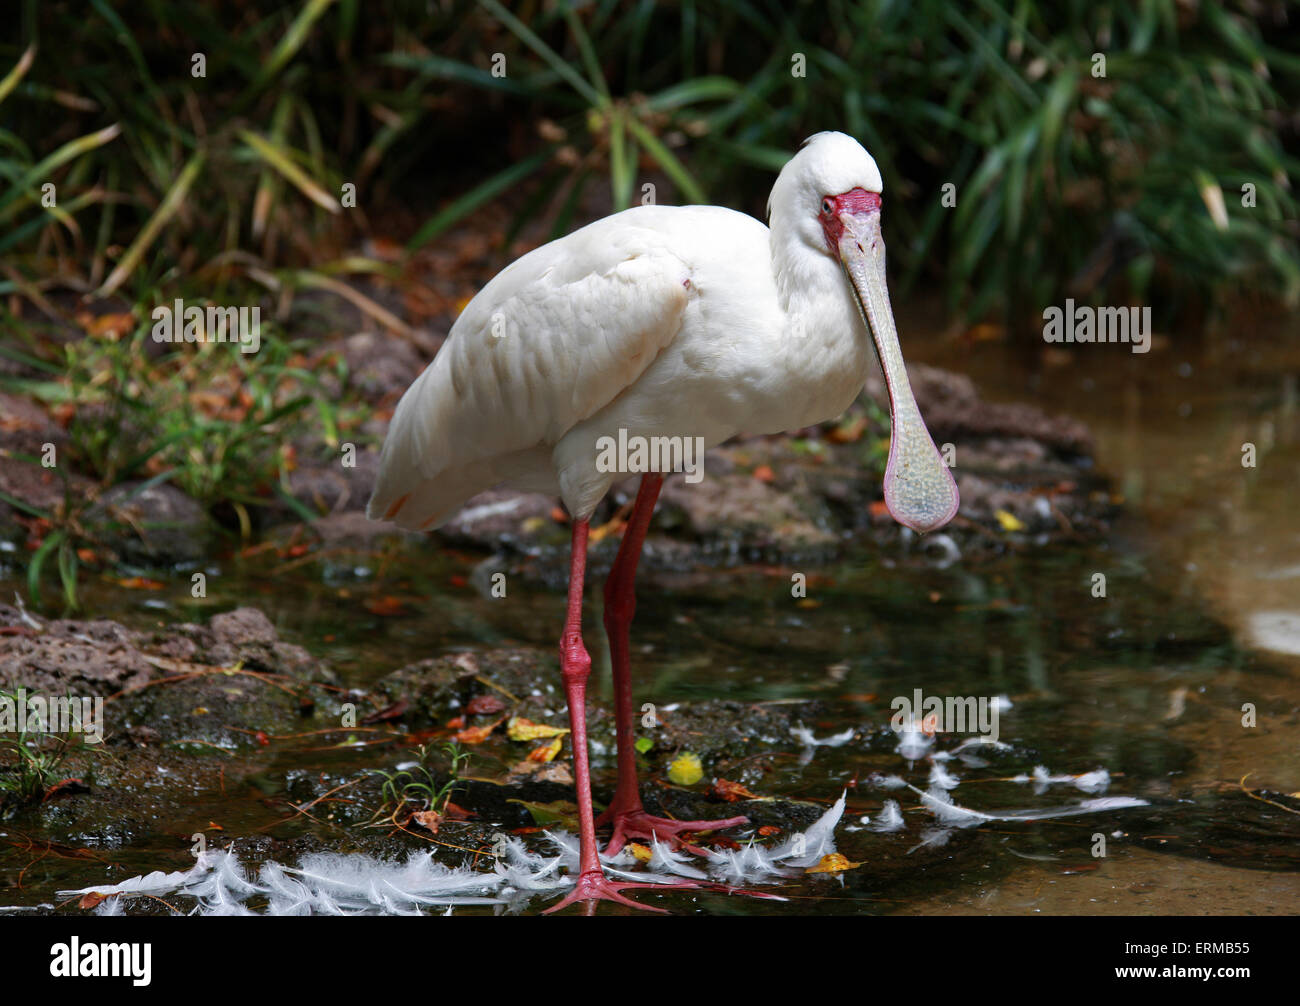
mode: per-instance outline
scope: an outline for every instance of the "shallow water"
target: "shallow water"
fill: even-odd
[[[829,712],[808,725],[819,738],[856,727],[852,743],[768,759],[760,791],[828,804],[848,787],[850,808],[839,831],[839,850],[861,866],[837,877],[802,880],[782,887],[789,904],[680,893],[656,897],[676,911],[747,913],[854,911],[866,913],[1294,913],[1300,904],[1300,804],[1283,796],[1300,791],[1297,719],[1300,697],[1300,511],[1294,498],[1300,464],[1299,352],[1264,332],[1249,345],[1210,340],[1162,346],[1136,357],[1124,346],[1081,347],[1064,363],[1045,367],[1003,344],[921,343],[911,355],[971,374],[987,398],[1031,401],[1084,418],[1097,435],[1097,466],[1110,473],[1127,509],[1107,539],[1086,546],[1026,547],[991,562],[941,564],[905,540],[825,566],[653,572],[642,580],[633,643],[636,698],[663,706],[717,696],[759,703],[819,698]],[[481,555],[441,553],[426,545],[411,554],[337,554],[301,563],[224,555],[213,559],[208,601],[192,602],[185,587],[147,594],[91,583],[89,613],[136,625],[199,619],[241,602],[263,607],[286,640],[301,643],[333,665],[347,684],[364,685],[410,661],[455,649],[507,645],[554,646],[563,598],[528,575],[513,580],[508,599],[485,599],[470,585]],[[1150,806],[1075,819],[988,824],[921,841],[933,823],[913,794],[872,788],[869,775],[899,773],[924,790],[929,766],[905,761],[883,735],[893,699],[920,690],[932,696],[1008,696],[998,727],[1015,754],[981,767],[952,762],[958,804],[982,810],[1066,804],[1083,795],[1063,785],[1042,796],[1006,778],[1042,763],[1055,773],[1111,772],[1109,795],[1141,797]],[[189,866],[184,836],[214,820],[233,835],[263,827],[284,838],[311,825],[275,825],[280,812],[234,787],[187,797],[182,814],[125,848],[100,841],[95,853],[132,873]],[[39,824],[3,823],[4,904],[49,903],[55,890],[103,881],[102,866],[57,851],[41,855]],[[254,782],[267,801],[283,798],[307,771],[345,780],[361,766],[391,764],[392,753],[312,750],[305,741],[270,751]],[[588,642],[596,663],[591,702],[611,702],[597,603],[587,607]],[[882,835],[857,824],[889,798],[902,800],[908,828]],[[373,616],[358,602],[378,592],[405,599],[409,614]],[[791,598],[790,573],[808,573],[808,599]],[[1256,444],[1258,468],[1241,467],[1244,442]],[[613,758],[596,757],[596,772],[611,779]],[[1245,704],[1256,707],[1258,726],[1241,726]],[[1092,855],[1097,833],[1107,836],[1106,856]],[[1097,573],[1106,575],[1106,597],[1093,596]],[[962,738],[941,736],[937,748],[952,749]]]

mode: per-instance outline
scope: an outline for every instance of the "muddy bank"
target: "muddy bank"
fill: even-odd
[[[241,516],[223,505],[210,512],[171,484],[134,480],[103,490],[65,464],[50,470],[37,464],[45,444],[67,447],[67,432],[45,407],[13,394],[0,397],[0,491],[43,514],[75,514],[78,529],[102,562],[128,562],[155,568],[193,564],[221,549],[245,519],[255,531],[298,524],[315,514],[310,526],[321,542],[366,545],[391,537],[418,538],[361,517],[377,476],[380,445],[398,398],[436,350],[440,340],[426,332],[411,338],[365,332],[324,341],[308,364],[322,375],[324,393],[366,411],[360,425],[348,436],[348,451],[319,437],[299,438],[281,485]],[[867,537],[894,543],[903,534],[883,509],[881,481],[889,433],[885,398],[878,373],[849,414],[821,426],[771,437],[740,437],[707,453],[704,480],[689,486],[680,474],[668,478],[653,531],[662,554],[697,563],[826,558]],[[1092,440],[1081,423],[1022,404],[998,404],[983,400],[969,378],[918,364],[912,373],[917,399],[938,444],[943,445],[963,497],[957,520],[923,547],[938,555],[975,557],[1017,548],[1098,538],[1114,510],[1105,481],[1092,469]],[[494,491],[478,496],[432,538],[446,545],[532,554],[566,546],[568,531],[558,499],[535,494]],[[48,522],[0,500],[0,536],[30,550],[49,532]],[[619,533],[637,484],[635,476],[617,485],[592,520],[596,539]]]
[[[421,746],[458,742],[470,755],[470,767],[452,790],[458,813],[442,825],[440,841],[458,849],[488,847],[504,829],[532,836],[542,825],[563,827],[573,822],[573,777],[555,656],[526,648],[454,654],[400,667],[368,689],[340,689],[333,669],[301,647],[282,639],[261,610],[242,608],[216,615],[205,625],[184,623],[138,632],[111,621],[41,620],[10,606],[0,606],[0,691],[103,698],[102,744],[69,744],[38,803],[0,799],[0,815],[58,847],[111,850],[162,846],[174,867],[199,833],[215,845],[236,842],[244,855],[265,847],[280,856],[330,849],[389,857],[433,841],[431,832],[411,822],[414,806],[394,807],[383,782]],[[808,824],[825,808],[798,800],[725,800],[713,790],[714,771],[730,770],[759,751],[796,753],[794,709],[725,702],[667,706],[641,755],[646,805],[655,812],[698,817],[743,814],[776,833]],[[600,803],[612,797],[614,726],[610,711],[593,701],[589,716]],[[664,780],[668,765],[684,749],[699,755],[708,773],[697,786],[678,786]],[[31,735],[36,750],[51,751],[60,741]],[[451,767],[435,757],[427,763],[436,776]],[[232,821],[232,804],[244,808]]]

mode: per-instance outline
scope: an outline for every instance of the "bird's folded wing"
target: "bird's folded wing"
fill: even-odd
[[[370,507],[371,516],[388,516],[404,497],[447,472],[466,469],[492,470],[492,459],[556,442],[571,428],[597,412],[633,384],[680,331],[691,292],[689,266],[648,240],[638,247],[592,239],[570,243],[580,232],[523,257],[492,280],[465,309],[435,360],[405,393],[397,408],[384,447],[378,486]]]

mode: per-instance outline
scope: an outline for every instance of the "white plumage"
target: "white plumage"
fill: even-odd
[[[523,256],[489,282],[462,312],[434,361],[403,395],[392,421],[369,514],[411,529],[435,528],[473,494],[498,485],[558,494],[577,520],[589,517],[617,474],[597,467],[597,442],[605,435],[701,437],[706,449],[742,431],[768,434],[833,418],[849,405],[866,382],[871,339],[840,261],[829,249],[817,212],[826,194],[883,189],[876,163],[854,139],[837,132],[813,137],[780,173],[769,202],[771,230],[745,214],[718,207],[641,206],[607,217]],[[904,376],[893,397],[912,398]]]

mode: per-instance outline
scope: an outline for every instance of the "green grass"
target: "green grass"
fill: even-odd
[[[415,749],[416,763],[411,767],[394,771],[373,770],[373,774],[383,779],[381,788],[382,804],[372,820],[395,821],[407,809],[417,812],[428,811],[443,814],[456,788],[463,785],[462,777],[471,754],[453,741],[443,745],[422,745]],[[430,765],[435,755],[442,755],[448,763],[445,778],[440,784]]]
[[[52,787],[62,780],[61,775],[68,755],[75,746],[85,747],[83,740],[73,743],[69,734],[60,734],[52,740],[42,732],[33,733],[24,728],[0,733],[0,806],[10,811],[43,801]],[[0,691],[0,699],[16,707],[20,699],[18,691]]]
[[[490,201],[508,197],[518,211],[509,237],[537,216],[556,234],[574,224],[584,189],[597,184],[616,208],[638,201],[648,174],[667,180],[677,201],[713,200],[760,210],[772,176],[803,137],[822,128],[845,128],[875,153],[886,179],[890,249],[906,287],[941,290],[970,317],[1031,312],[1062,296],[1151,298],[1166,312],[1231,290],[1300,298],[1295,157],[1283,145],[1300,75],[1295,43],[1264,42],[1275,7],[1227,3],[1031,4],[1020,0],[788,3],[736,0],[710,4],[589,3],[391,2],[363,8],[358,0],[239,4],[23,1],[14,40],[0,46],[0,249],[13,266],[0,291],[22,295],[55,287],[140,302],[192,282],[219,300],[231,283],[300,283],[326,249],[366,231],[369,212],[394,203],[428,208],[407,237],[418,248]],[[377,262],[335,259],[331,276],[385,268]],[[54,182],[58,206],[41,206],[41,185]],[[344,207],[344,183],[357,186],[357,208]],[[191,76],[195,52],[206,56],[206,77]],[[1106,55],[1106,77],[1093,76],[1095,53]],[[955,185],[956,207],[941,202],[944,183]],[[1242,206],[1242,186],[1253,186],[1255,206]],[[1213,219],[1221,195],[1227,223]]]

